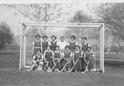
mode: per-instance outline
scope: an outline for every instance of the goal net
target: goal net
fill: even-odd
[[[87,42],[91,47],[92,52],[94,53],[93,68],[95,71],[99,71],[104,72],[104,24],[102,23],[70,23],[22,23],[22,27],[20,39],[20,61],[19,68],[20,70],[26,68],[30,68],[32,64],[32,49],[33,45],[32,44],[35,39],[35,36],[38,34],[42,35],[41,36],[41,40],[42,42],[42,37],[43,35],[47,35],[48,37],[48,41],[51,41],[51,36],[53,35],[57,36],[57,41],[61,40],[60,39],[60,36],[65,36],[65,40],[68,41],[70,41],[70,36],[75,35],[77,43],[80,44],[81,44],[81,38],[83,37],[87,37]]]

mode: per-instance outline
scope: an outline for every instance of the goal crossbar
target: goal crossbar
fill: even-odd
[[[90,28],[91,29],[96,28],[100,29],[100,69],[104,74],[105,69],[104,71],[104,23],[42,23],[36,22],[38,23],[22,23],[22,27],[20,39],[20,57],[19,70],[22,70],[20,69],[25,68],[25,62],[26,56],[25,58],[26,54],[25,56],[26,52],[25,54],[26,42],[26,36],[25,38],[24,34],[26,30],[26,26],[33,26],[48,27],[75,27],[79,28],[77,27],[84,28]],[[24,53],[24,55],[21,54]],[[22,50],[23,48],[23,52]]]

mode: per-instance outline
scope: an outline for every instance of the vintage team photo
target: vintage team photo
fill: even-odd
[[[124,16],[124,3],[90,3],[80,1],[82,2],[70,3],[32,3],[26,4],[28,3],[22,4],[0,4],[0,65],[0,86],[123,86],[124,75],[123,70],[124,72],[124,61],[123,57],[124,53],[124,32],[123,28],[124,28],[123,22]]]

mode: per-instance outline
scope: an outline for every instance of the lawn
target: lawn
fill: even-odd
[[[122,67],[110,65],[108,66],[107,64],[105,67],[105,73],[103,74],[99,72],[85,73],[86,74],[78,73],[62,73],[50,72],[52,73],[46,72],[37,71],[35,72],[29,72],[22,70],[24,71],[18,71],[19,53],[11,54],[6,54],[2,53],[4,54],[0,54],[0,86],[124,86],[124,68]]]

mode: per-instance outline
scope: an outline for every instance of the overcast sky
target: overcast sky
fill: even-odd
[[[19,32],[19,31],[21,27],[19,22],[30,22],[30,20],[28,19],[24,19],[24,17],[23,16],[18,14],[17,11],[12,8],[7,7],[2,5],[0,5],[0,13],[1,11],[0,16],[0,22],[7,22],[10,26],[11,27],[13,32],[14,32],[15,35],[20,33]],[[91,13],[93,7],[94,8],[99,4],[95,3],[89,3],[91,4],[83,3],[74,3],[71,9],[74,9],[70,11],[74,11],[70,13],[73,13],[69,16],[75,15],[73,14],[78,10],[83,10],[85,14],[86,13],[88,15],[93,15],[93,13]]]

